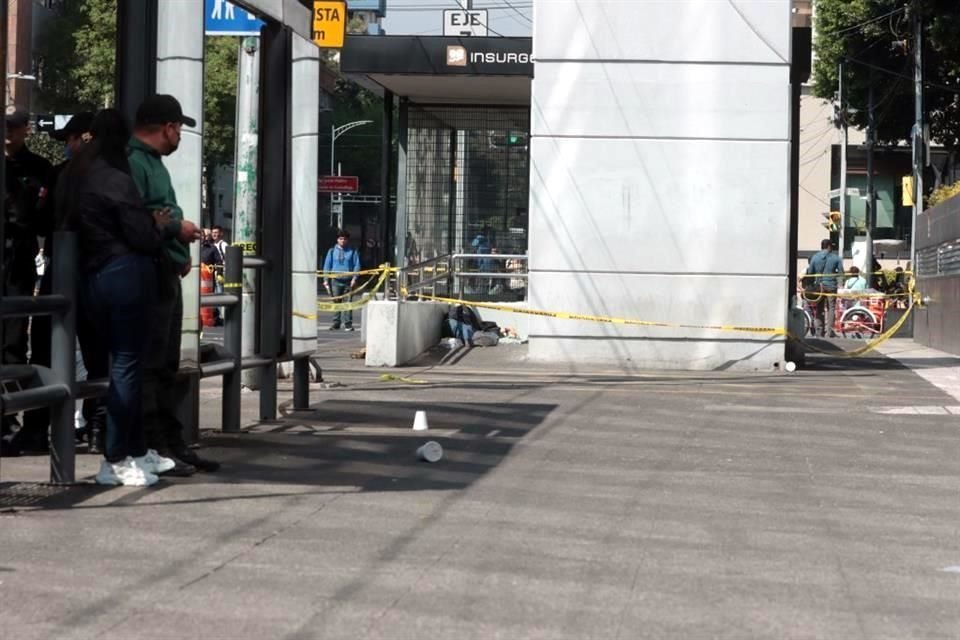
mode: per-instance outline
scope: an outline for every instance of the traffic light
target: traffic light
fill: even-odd
[[[526,144],[527,136],[523,133],[510,131],[512,132],[508,132],[506,139],[508,146],[522,146]]]
[[[841,216],[840,211],[832,211],[828,213],[824,212],[822,215],[827,219],[822,225],[832,233],[840,232]]]

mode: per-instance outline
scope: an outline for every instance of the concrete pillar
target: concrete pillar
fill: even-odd
[[[293,63],[292,68],[291,125],[291,189],[292,217],[291,221],[292,311],[292,354],[313,353],[317,347],[317,319],[308,317],[317,313],[317,235],[319,123],[319,91],[320,57],[318,47],[294,33],[292,39]]]
[[[538,0],[534,6],[535,76],[532,101],[530,228],[530,307],[672,323],[785,327],[788,302],[790,73],[791,0],[717,2],[713,0]],[[772,335],[686,328],[647,328],[536,317],[531,320],[530,358],[541,361],[600,362],[631,368],[720,369],[770,369],[784,358],[784,339]]]
[[[197,120],[195,128],[184,127],[179,149],[164,161],[171,175],[178,202],[183,211],[184,218],[201,224],[203,102],[204,0],[159,0],[157,25],[158,33],[157,50],[156,93],[174,95],[180,102],[185,114]],[[183,367],[197,366],[199,358],[199,242],[191,245],[191,272],[182,282],[184,304],[181,355]]]

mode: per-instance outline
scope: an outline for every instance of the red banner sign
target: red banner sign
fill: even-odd
[[[319,178],[319,182],[318,189],[320,193],[355,193],[359,191],[359,178],[356,176],[324,176]]]

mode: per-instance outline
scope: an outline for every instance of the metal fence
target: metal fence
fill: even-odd
[[[410,105],[407,117],[405,173],[401,184],[405,184],[406,233],[403,242],[405,263],[422,263],[444,255],[469,252],[479,245],[512,254],[524,253],[527,247],[529,175],[529,110],[524,108],[504,107],[459,107],[444,105]]]

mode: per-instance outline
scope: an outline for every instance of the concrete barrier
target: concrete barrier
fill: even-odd
[[[366,366],[401,366],[411,361],[426,350],[440,342],[442,322],[447,310],[447,305],[424,302],[372,301],[364,307],[363,327],[366,349],[365,362]]]

